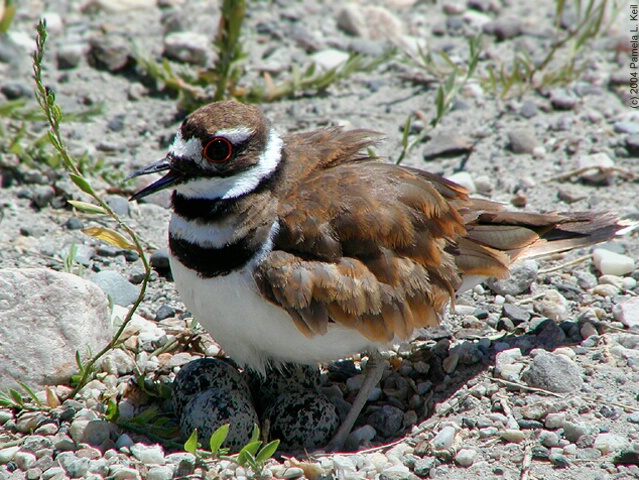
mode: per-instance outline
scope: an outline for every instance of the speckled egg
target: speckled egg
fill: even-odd
[[[245,372],[247,376],[247,380],[254,398],[256,406],[261,413],[268,405],[272,404],[279,395],[292,389],[303,390],[314,390],[318,388],[321,382],[321,377],[319,368],[315,366],[292,364],[285,364],[278,368],[271,368],[267,369],[265,376],[249,370]]]
[[[206,358],[200,358],[189,363],[182,368],[178,373],[173,384],[173,398],[176,414],[180,417],[185,406],[193,397],[203,392],[213,389],[230,392],[236,390],[241,390],[250,400],[250,392],[247,384],[237,369],[230,364],[220,359]]]
[[[180,418],[180,427],[182,435],[186,439],[197,427],[199,441],[207,448],[210,437],[221,425],[230,424],[229,433],[223,445],[231,449],[231,452],[236,452],[249,442],[255,424],[259,424],[259,419],[250,399],[242,389],[224,390],[213,388],[192,396],[184,406]]]
[[[280,448],[287,451],[312,450],[325,446],[332,438],[340,424],[340,419],[335,405],[329,401],[327,397],[315,390],[303,389],[294,389],[279,394],[273,402],[267,406],[262,416],[263,422],[269,421],[269,437],[273,439],[280,439]]]

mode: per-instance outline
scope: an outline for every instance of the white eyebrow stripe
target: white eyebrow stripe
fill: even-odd
[[[222,137],[228,139],[233,145],[237,145],[242,143],[249,139],[254,133],[254,130],[243,126],[218,130],[215,134],[216,137]]]
[[[281,160],[281,153],[283,145],[283,140],[273,129],[268,138],[265,149],[257,163],[245,171],[233,176],[225,177],[213,177],[195,178],[175,186],[175,190],[187,198],[214,199],[224,199],[237,198],[254,190],[262,180],[276,170]]]

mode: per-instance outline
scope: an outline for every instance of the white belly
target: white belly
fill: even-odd
[[[234,361],[258,371],[264,371],[265,366],[270,363],[276,364],[288,362],[304,364],[312,364],[340,359],[366,350],[380,348],[384,346],[371,342],[352,330],[333,324],[325,335],[308,338],[301,333],[285,311],[262,298],[258,292],[249,266],[228,275],[207,279],[201,278],[193,271],[184,266],[171,255],[171,267],[176,286],[182,300],[197,320]]]

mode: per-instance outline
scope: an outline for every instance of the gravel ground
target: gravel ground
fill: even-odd
[[[462,295],[444,325],[389,353],[391,366],[348,441],[354,453],[308,457],[303,453],[269,460],[263,476],[283,478],[405,478],[604,479],[639,478],[639,271],[632,260],[639,257],[637,233],[610,242],[591,259],[587,250],[522,265],[510,280],[476,287]],[[63,401],[70,387],[57,384],[44,394],[51,409],[42,411],[0,409],[0,478],[243,478],[252,473],[228,460],[203,463],[180,449],[181,441],[153,428],[157,418],[168,418],[167,427],[177,427],[172,400],[163,394],[182,366],[199,357],[223,355],[212,339],[193,326],[171,283],[166,254],[167,196],[158,195],[137,206],[125,200],[135,185],[124,187],[116,180],[162,156],[182,117],[175,96],[146,77],[131,59],[136,50],[153,59],[168,58],[175,64],[207,65],[213,60],[209,44],[218,25],[218,10],[203,0],[59,1],[23,1],[7,35],[0,36],[0,95],[33,105],[30,58],[36,21],[43,10],[50,26],[45,79],[67,114],[102,105],[102,111],[85,123],[67,122],[62,130],[73,153],[85,156],[85,169],[96,187],[146,242],[154,268],[149,290],[122,349],[111,352],[101,364],[101,373],[72,400]],[[290,65],[333,65],[351,51],[380,56],[389,44],[414,54],[418,47],[445,52],[452,61],[463,65],[468,57],[468,37],[484,32],[478,69],[454,99],[451,110],[404,162],[452,178],[482,196],[531,211],[611,210],[625,216],[639,217],[636,161],[639,154],[639,116],[632,109],[632,11],[624,2],[611,5],[600,35],[578,52],[574,81],[519,91],[517,84],[503,98],[493,94],[486,79],[488,65],[507,68],[518,51],[540,61],[552,46],[554,3],[548,0],[528,3],[487,0],[428,2],[381,0],[373,8],[360,3],[302,1],[250,2],[246,22],[247,71],[242,84],[257,84],[266,71],[276,80],[286,77]],[[22,122],[0,116],[0,269],[39,267],[62,270],[72,244],[77,250],[71,270],[109,292],[119,314],[136,296],[144,270],[136,255],[86,237],[79,229],[97,224],[95,218],[74,214],[65,200],[84,198],[63,173],[17,158],[9,143]],[[333,124],[374,129],[387,134],[377,153],[395,161],[401,152],[403,126],[408,115],[415,114],[409,139],[415,138],[435,115],[437,82],[434,75],[400,52],[369,73],[359,72],[321,92],[312,91],[262,106],[283,133]],[[316,385],[341,415],[361,384],[359,357],[323,368]],[[561,17],[561,35],[578,26],[578,15],[569,10]],[[117,423],[105,417],[108,398],[119,403]],[[551,66],[570,62],[563,51]],[[43,359],[27,357],[37,371]],[[606,167],[605,171],[582,170],[591,165]],[[43,125],[29,126],[42,135]]]

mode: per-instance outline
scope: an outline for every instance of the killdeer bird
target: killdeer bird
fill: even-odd
[[[500,203],[469,197],[466,189],[441,177],[413,168],[382,163],[363,152],[381,137],[373,131],[327,128],[281,137],[258,108],[234,102],[219,102],[200,108],[184,120],[165,158],[135,173],[131,177],[165,171],[165,176],[130,197],[137,200],[163,189],[173,188],[169,239],[171,268],[179,294],[188,308],[231,358],[248,368],[263,372],[266,366],[286,363],[317,364],[368,351],[372,360],[379,359],[378,351],[410,338],[416,329],[438,325],[444,310],[458,292],[488,277],[507,278],[509,265],[516,260],[582,247],[609,239],[626,226],[613,215],[588,212],[544,214],[506,211]],[[369,361],[368,375],[351,411],[330,446],[339,449],[383,371],[383,362]]]

